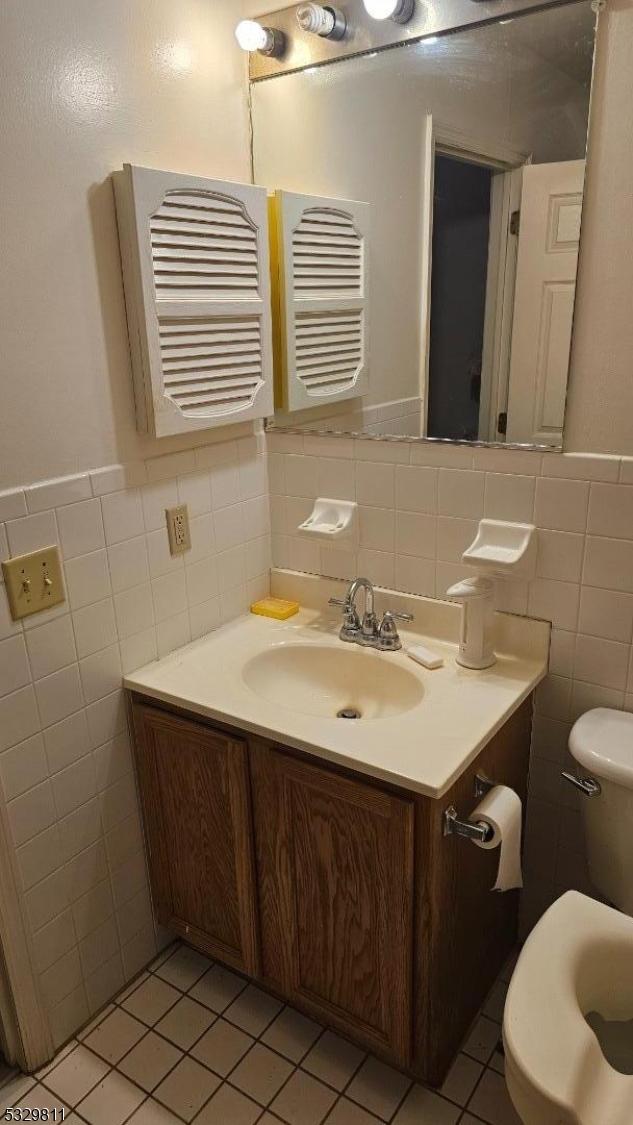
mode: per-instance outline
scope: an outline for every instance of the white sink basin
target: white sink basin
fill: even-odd
[[[185,709],[208,720],[234,726],[255,735],[428,796],[443,796],[463,770],[545,674],[549,647],[549,626],[542,622],[499,615],[500,641],[497,664],[481,673],[461,668],[455,661],[459,631],[459,608],[453,605],[418,598],[415,607],[420,619],[438,620],[444,634],[406,631],[405,645],[421,644],[442,656],[445,664],[432,672],[411,661],[405,651],[382,653],[344,643],[339,639],[340,615],[326,609],[305,607],[286,622],[249,614],[124,678],[126,688]],[[361,721],[349,721],[335,716],[344,708],[359,711]],[[517,643],[520,651],[511,655],[508,645]]]
[[[267,701],[295,712],[322,717],[358,718],[363,720],[388,718],[410,710],[420,703],[424,694],[423,684],[415,674],[393,663],[393,656],[362,648],[334,648],[330,645],[284,644],[259,653],[245,664],[242,671],[243,679],[249,689]]]

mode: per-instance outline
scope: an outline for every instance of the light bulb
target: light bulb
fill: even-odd
[[[269,36],[267,29],[258,22],[253,20],[243,20],[236,26],[235,35],[239,45],[244,51],[251,52],[265,50],[268,44]]]
[[[257,21],[251,20],[242,20],[235,29],[235,36],[240,47],[247,52],[259,52],[265,55],[278,57],[285,51],[285,35],[276,29],[264,26]]]
[[[383,20],[390,19],[399,23],[406,23],[412,18],[415,6],[415,0],[363,0],[364,6],[368,14],[373,18],[379,20]]]
[[[297,22],[302,31],[318,35],[324,38],[339,40],[344,37],[347,24],[346,18],[343,13],[331,7],[313,3],[305,3],[298,7],[296,13]]]

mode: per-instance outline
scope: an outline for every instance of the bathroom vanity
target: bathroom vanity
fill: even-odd
[[[499,853],[479,849],[465,839],[444,835],[444,812],[452,804],[464,820],[476,806],[476,775],[511,786],[525,801],[531,724],[531,693],[547,667],[547,626],[530,621],[541,633],[521,655],[501,655],[496,667],[483,673],[468,672],[454,665],[455,640],[423,637],[445,655],[445,667],[429,673],[400,653],[379,654],[340,643],[334,614],[307,608],[287,623],[246,617],[127,678],[155,912],[164,926],[207,954],[261,982],[263,986],[392,1063],[437,1086],[516,939],[518,892],[492,893]],[[353,722],[333,718],[343,690],[358,704],[362,684],[372,683],[372,667],[393,676],[390,711]],[[458,626],[454,607],[427,602],[429,616],[444,614],[447,633]],[[283,682],[287,696],[284,704],[267,698]],[[292,654],[285,676],[280,678],[278,663],[283,652]],[[409,682],[398,696],[399,673],[418,683],[418,696]],[[270,683],[260,671],[270,658],[275,670]],[[310,673],[314,676],[312,691],[301,694]],[[425,599],[402,599],[420,609]]]

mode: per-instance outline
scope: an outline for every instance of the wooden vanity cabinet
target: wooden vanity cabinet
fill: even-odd
[[[329,767],[304,762],[259,740],[251,740],[250,757],[255,818],[263,979],[313,1016],[337,1028],[403,1067],[409,1066],[411,1046],[414,801],[387,792],[372,783],[333,772]]]
[[[139,787],[142,805],[154,908],[159,923],[207,953],[253,976],[259,971],[255,874],[247,741],[136,701],[131,707]]]
[[[131,709],[154,904],[159,921],[193,945],[256,978],[302,1010],[432,1086],[440,1085],[470,1026],[516,940],[519,892],[492,893],[499,856],[457,836],[443,836],[443,811],[452,804],[466,820],[477,805],[476,775],[513,787],[525,803],[531,726],[531,699],[526,700],[440,800],[414,794],[267,741],[168,710],[133,695]]]

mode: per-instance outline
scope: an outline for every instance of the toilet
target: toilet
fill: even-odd
[[[600,707],[583,715],[571,730],[569,748],[578,765],[577,777],[567,778],[584,791],[581,800],[590,876],[597,891],[613,905],[608,906],[576,891],[567,892],[548,909],[527,939],[510,983],[504,1014],[503,1035],[506,1059],[506,1081],[512,1102],[525,1125],[633,1125],[633,715]]]

